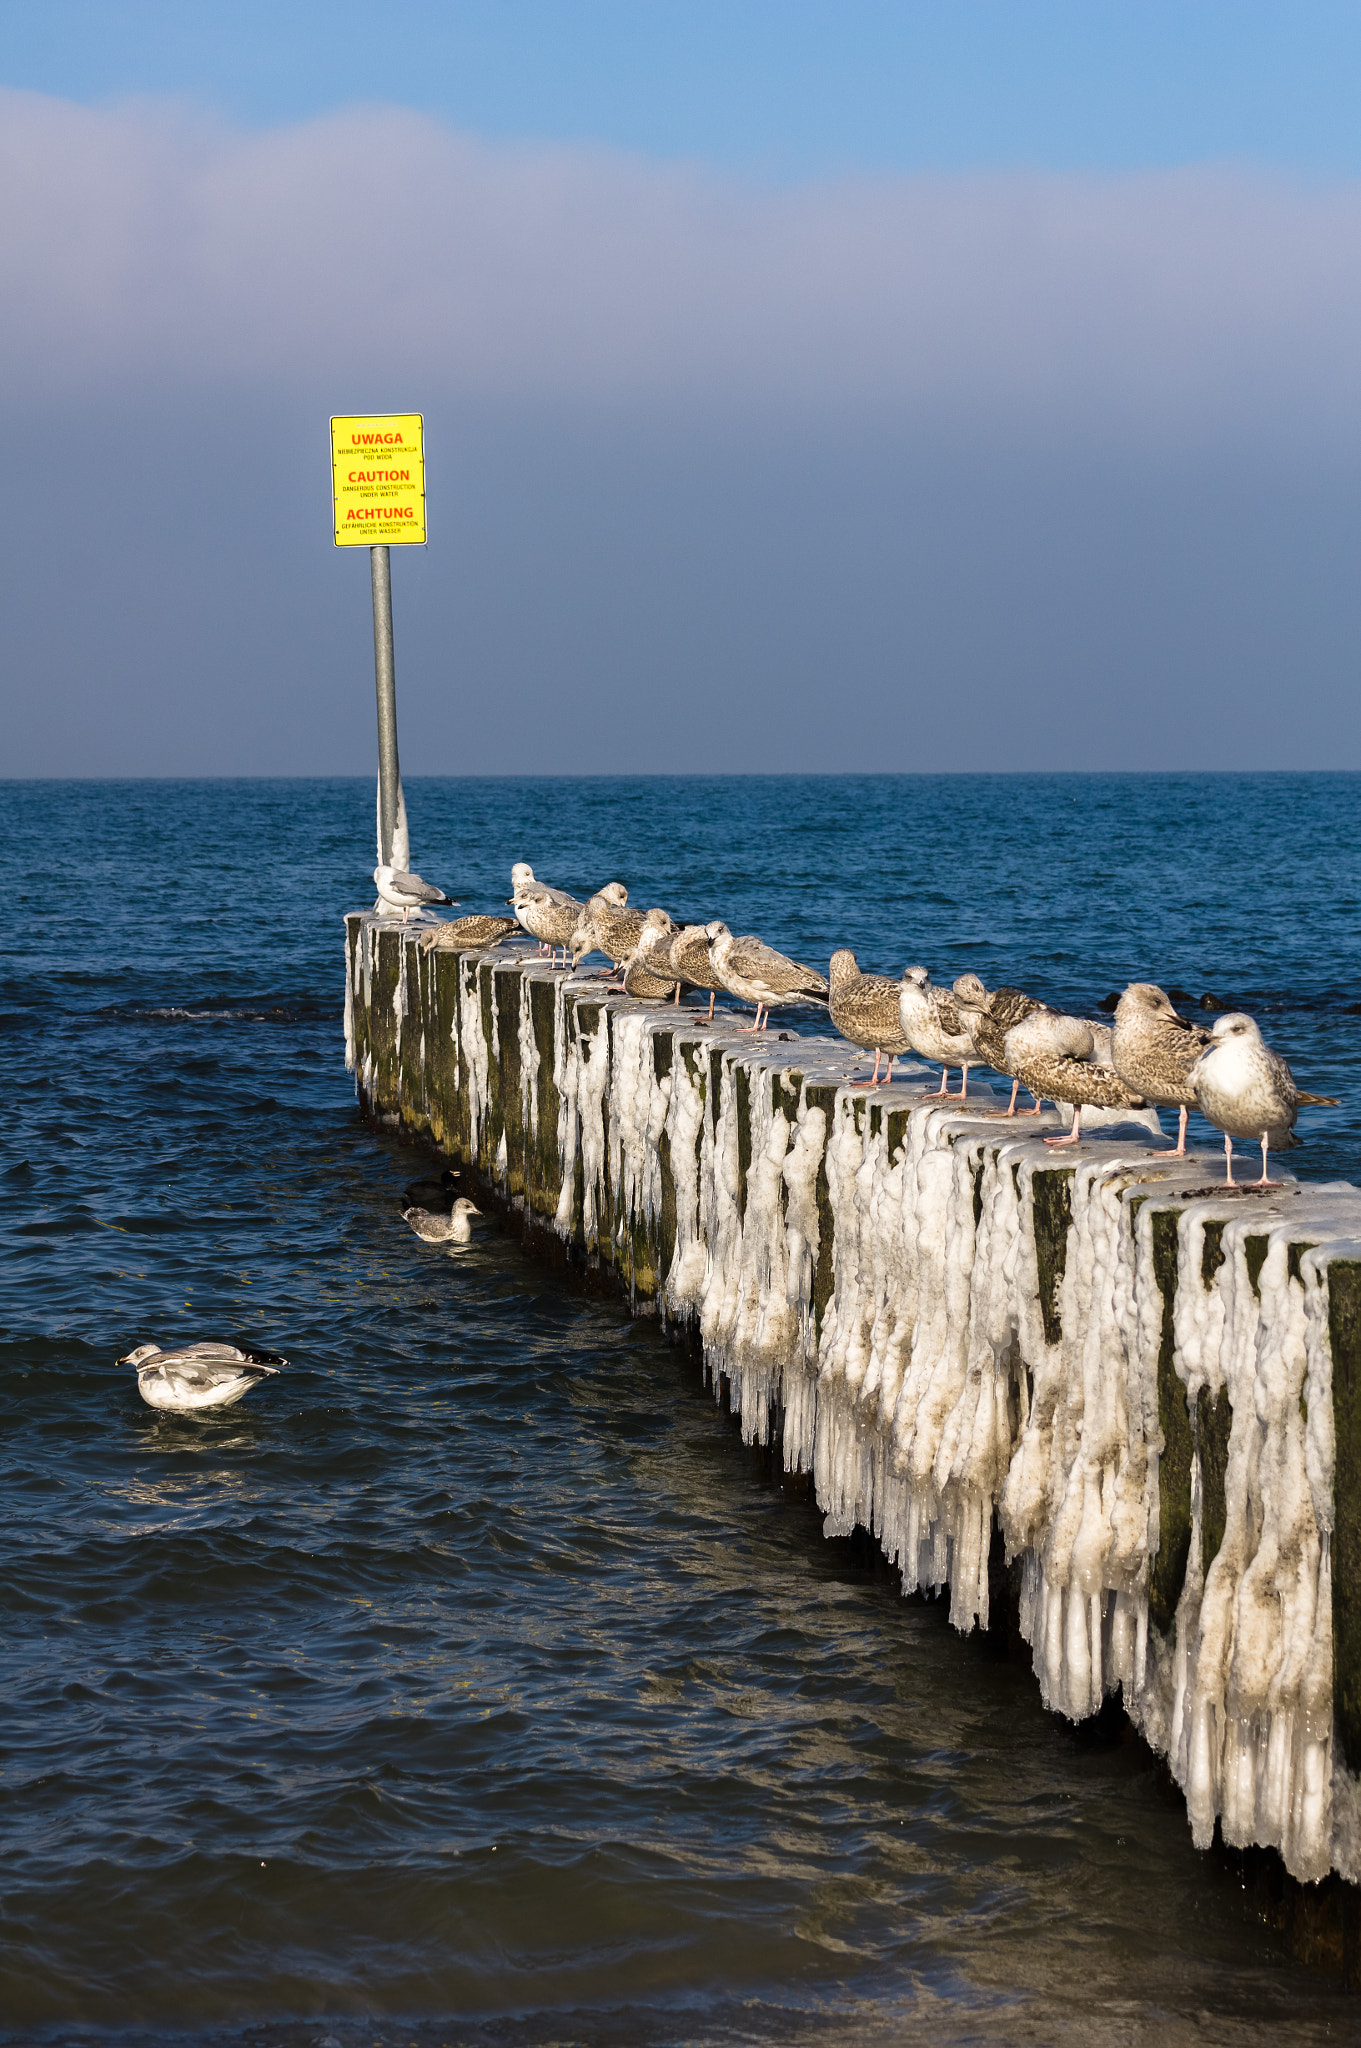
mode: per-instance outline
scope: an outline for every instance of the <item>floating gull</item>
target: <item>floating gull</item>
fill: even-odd
[[[1112,1031],[1108,1025],[1074,1017],[1042,1007],[1031,1012],[1007,1033],[1005,1051],[1012,1072],[1036,1097],[1037,1110],[1045,1099],[1074,1108],[1072,1127],[1065,1137],[1046,1137],[1047,1145],[1068,1145],[1080,1142],[1082,1109],[1087,1106],[1136,1110],[1146,1107],[1143,1099],[1123,1082],[1112,1064]]]
[[[289,1361],[271,1351],[244,1351],[232,1345],[212,1342],[196,1342],[167,1352],[151,1342],[139,1346],[117,1362],[137,1369],[139,1394],[147,1404],[161,1411],[188,1414],[234,1405],[264,1377],[276,1375]]]
[[[380,901],[391,908],[402,910],[404,923],[412,910],[420,910],[429,905],[451,905],[456,902],[441,890],[427,883],[417,874],[381,865],[374,870],[374,879]]]
[[[1269,1145],[1283,1151],[1302,1142],[1292,1134],[1299,1106],[1336,1106],[1337,1100],[1299,1090],[1286,1060],[1265,1045],[1256,1021],[1242,1012],[1220,1014],[1212,1029],[1210,1042],[1197,1061],[1190,1077],[1196,1102],[1204,1115],[1225,1133],[1226,1185],[1233,1185],[1233,1137],[1261,1142],[1262,1175],[1252,1186],[1269,1187],[1267,1160]]]
[[[481,1213],[467,1197],[457,1197],[448,1215],[417,1206],[406,1207],[402,1212],[403,1217],[418,1237],[428,1243],[468,1243],[471,1237],[470,1217]]]
[[[1113,1037],[1113,1063],[1121,1079],[1153,1103],[1179,1109],[1178,1141],[1173,1156],[1185,1156],[1188,1111],[1197,1104],[1190,1073],[1211,1040],[1210,1032],[1181,1018],[1165,992],[1155,985],[1135,983],[1128,985],[1116,1006]]]
[[[902,1031],[900,1011],[900,982],[893,977],[861,973],[853,951],[841,948],[832,954],[829,967],[829,1012],[834,1028],[854,1045],[874,1052],[874,1071],[870,1080],[855,1085],[869,1087],[877,1085],[881,1058],[887,1057],[886,1082],[891,1082],[895,1058],[911,1049]]]
[[[828,984],[820,974],[773,949],[754,936],[735,937],[726,930],[710,943],[710,961],[721,988],[739,999],[756,1005],[756,1018],[752,1025],[740,1028],[754,1032],[765,1029],[772,1006],[827,1000]]]
[[[952,992],[931,984],[927,969],[918,965],[906,968],[899,985],[899,1013],[901,1032],[907,1048],[930,1060],[943,1063],[939,1095],[947,1095],[950,1066],[962,1066],[961,1099],[966,1098],[969,1066],[978,1062],[974,1038]]]
[[[439,1179],[414,1182],[405,1189],[403,1196],[403,1214],[408,1207],[422,1207],[451,1202],[458,1192],[461,1176],[457,1170],[445,1167]]]
[[[707,990],[711,993],[708,1020],[712,1022],[716,993],[721,985],[715,974],[710,953],[712,941],[730,930],[723,921],[713,921],[704,926],[690,925],[677,932],[671,943],[669,958],[670,968],[678,976],[675,1000],[679,1003],[681,983]]]
[[[423,933],[417,943],[422,951],[440,950],[444,951],[487,950],[521,931],[521,925],[516,919],[490,914],[473,914],[459,920],[442,921]]]
[[[1013,1026],[1046,1006],[1023,990],[1005,985],[988,992],[978,974],[968,972],[958,977],[952,986],[962,1020],[982,1061],[1005,1077],[1014,1080],[1009,1109],[1001,1114],[1008,1118],[1015,1116],[1019,1082],[1012,1067],[1006,1064],[1005,1036]],[[1023,1114],[1039,1114],[1040,1104],[1036,1102],[1034,1110]]]
[[[508,900],[521,927],[555,955],[560,947],[565,953],[585,906],[568,894],[536,879],[528,863],[518,862],[512,868],[512,896]]]
[[[670,947],[677,930],[668,914],[660,908],[652,908],[645,916],[636,946],[624,964],[623,986],[626,993],[634,997],[650,1000],[662,1000],[678,991],[679,985],[669,967]]]
[[[593,951],[603,952],[617,966],[632,954],[645,921],[641,913],[627,908],[627,888],[620,882],[610,882],[593,895],[580,915],[569,941],[574,970],[586,955]]]

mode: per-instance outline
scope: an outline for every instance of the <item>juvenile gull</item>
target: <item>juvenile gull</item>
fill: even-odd
[[[1211,1041],[1210,1032],[1181,1018],[1165,992],[1155,985],[1135,983],[1128,985],[1116,1006],[1113,1036],[1113,1063],[1122,1080],[1155,1104],[1179,1109],[1178,1141],[1172,1157],[1185,1156],[1188,1111],[1197,1104],[1190,1073]]]
[[[417,943],[422,951],[439,950],[446,951],[485,950],[520,932],[521,927],[516,919],[489,914],[473,914],[459,920],[442,921],[423,933]]]
[[[1225,1133],[1226,1186],[1234,1185],[1232,1138],[1259,1141],[1262,1149],[1262,1175],[1252,1186],[1270,1187],[1266,1162],[1269,1146],[1287,1150],[1301,1142],[1292,1132],[1299,1106],[1336,1106],[1337,1100],[1299,1090],[1286,1060],[1265,1045],[1256,1021],[1244,1013],[1225,1013],[1216,1018],[1208,1045],[1197,1061],[1190,1077],[1197,1105],[1205,1116]]]
[[[1006,985],[989,992],[977,974],[968,971],[956,979],[953,988],[963,1022],[982,1061],[1005,1077],[1014,1080],[1009,1108],[1000,1114],[1007,1118],[1015,1117],[1019,1080],[1007,1062],[1005,1042],[1007,1032],[1026,1017],[1046,1008],[1043,1003],[1018,988]],[[1022,1114],[1040,1114],[1038,1101],[1034,1110]]]
[[[403,1217],[418,1237],[429,1243],[467,1243],[471,1237],[470,1216],[481,1213],[467,1197],[458,1197],[453,1203],[450,1213],[446,1215],[417,1206],[409,1206],[402,1211]]]
[[[139,1395],[151,1407],[171,1413],[188,1414],[234,1405],[266,1376],[275,1376],[289,1361],[269,1350],[244,1351],[232,1345],[201,1341],[166,1352],[151,1342],[140,1345],[117,1362],[137,1369]]]
[[[555,955],[559,948],[566,952],[584,906],[566,892],[536,880],[529,864],[521,862],[512,867],[512,896],[508,901],[521,927]]]
[[[860,972],[854,951],[842,948],[833,953],[829,965],[829,1012],[834,1029],[856,1046],[874,1052],[874,1070],[871,1079],[854,1085],[868,1087],[877,1085],[881,1058],[887,1057],[886,1083],[891,1082],[895,1058],[911,1049],[902,1029],[900,1011],[900,982],[893,977]]]
[[[419,910],[430,905],[452,905],[456,902],[443,891],[427,883],[417,874],[381,865],[374,870],[374,879],[380,901],[391,907],[402,910],[404,923],[412,910]]]
[[[906,969],[898,986],[900,1028],[907,1048],[932,1061],[943,1062],[939,1095],[948,1094],[948,1071],[953,1064],[963,1067],[960,1100],[967,1095],[968,1068],[978,1060],[972,1035],[953,993],[931,984],[927,970],[917,964]]]
[[[707,990],[711,993],[708,1020],[712,1022],[716,993],[721,986],[712,964],[710,948],[713,940],[729,931],[725,922],[713,921],[704,926],[688,925],[676,933],[670,945],[669,965],[677,977],[675,1000],[679,1004],[682,983]]]
[[[1080,1142],[1082,1109],[1088,1107],[1140,1109],[1146,1106],[1142,1098],[1121,1079],[1112,1064],[1111,1027],[1040,1007],[1016,1025],[1007,1034],[1005,1049],[1013,1073],[1034,1094],[1038,1108],[1045,1099],[1074,1108],[1072,1129],[1063,1137],[1046,1137],[1046,1144],[1064,1146]]]
[[[751,935],[735,937],[725,929],[710,945],[710,959],[721,989],[757,1007],[754,1023],[740,1029],[755,1032],[765,1029],[772,1006],[827,1000],[827,980],[814,970],[796,962]]]
[[[610,882],[593,895],[581,913],[569,940],[573,969],[591,951],[601,951],[617,966],[629,956],[635,948],[644,923],[643,914],[627,907],[627,889],[621,882]]]
[[[679,985],[670,969],[669,955],[676,928],[667,913],[658,907],[646,913],[636,946],[624,964],[623,987],[628,996],[649,1000],[662,1000],[678,991]]]

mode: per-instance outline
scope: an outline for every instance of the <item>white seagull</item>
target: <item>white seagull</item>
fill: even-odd
[[[380,901],[391,908],[401,910],[405,923],[410,912],[435,904],[449,906],[457,904],[445,892],[427,883],[418,874],[381,865],[372,872]]]
[[[430,1243],[468,1243],[471,1238],[470,1217],[481,1213],[468,1197],[457,1197],[448,1216],[417,1206],[409,1206],[402,1211],[403,1218],[422,1241]]]
[[[235,1346],[201,1340],[167,1352],[152,1343],[141,1344],[117,1363],[137,1369],[139,1394],[148,1405],[167,1412],[189,1414],[234,1405],[266,1376],[275,1376],[289,1362],[277,1353],[261,1350],[243,1351]]]

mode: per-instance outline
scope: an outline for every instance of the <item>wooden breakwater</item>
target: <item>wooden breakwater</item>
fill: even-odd
[[[947,1591],[956,1627],[989,1623],[989,1553],[1000,1538],[1019,1584],[1019,1621],[1046,1704],[1080,1720],[1114,1693],[1183,1789],[1196,1842],[1270,1847],[1304,1886],[1361,1875],[1361,1191],[1342,1184],[1233,1196],[1218,1192],[1219,1154],[1174,1161],[1142,1129],[1117,1129],[1060,1154],[1041,1144],[1035,1119],[1014,1124],[924,1097],[924,1074],[872,1091],[849,1089],[849,1049],[836,1039],[745,1035],[726,1022],[602,993],[513,945],[484,955],[440,950],[433,930],[354,913],[346,921],[346,1048],[366,1113],[461,1162],[534,1230],[640,1302],[693,1326],[751,1441],[780,1440],[788,1469],[809,1471],[830,1533],[867,1528],[901,1570],[905,1588]]]

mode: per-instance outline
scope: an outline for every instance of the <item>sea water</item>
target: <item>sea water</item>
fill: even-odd
[[[1193,1850],[1182,1805],[1140,1746],[1045,1714],[1029,1669],[947,1629],[941,1605],[907,1603],[866,1547],[822,1539],[822,1516],[715,1410],[692,1361],[649,1319],[566,1290],[487,1224],[455,1255],[417,1242],[399,1217],[402,1190],[429,1162],[362,1125],[343,1066],[341,911],[372,900],[370,782],[0,784],[10,882],[2,1000],[8,1092],[0,1135],[0,1470],[6,1514],[0,1538],[0,2039],[304,2043],[1218,2041],[1347,2039],[1359,2009],[1255,1922],[1233,1862]],[[1131,978],[1159,980],[1204,1021],[1225,1004],[1250,1009],[1304,1084],[1343,1103],[1301,1115],[1307,1144],[1283,1163],[1306,1178],[1361,1178],[1359,778],[1275,776],[410,781],[413,858],[470,909],[500,907],[515,858],[579,894],[619,876],[637,903],[755,931],[817,966],[840,944],[882,972],[919,960],[944,981],[968,967],[1093,1014]],[[205,1334],[282,1349],[291,1369],[218,1417],[186,1423],[145,1408],[119,1353]]]

